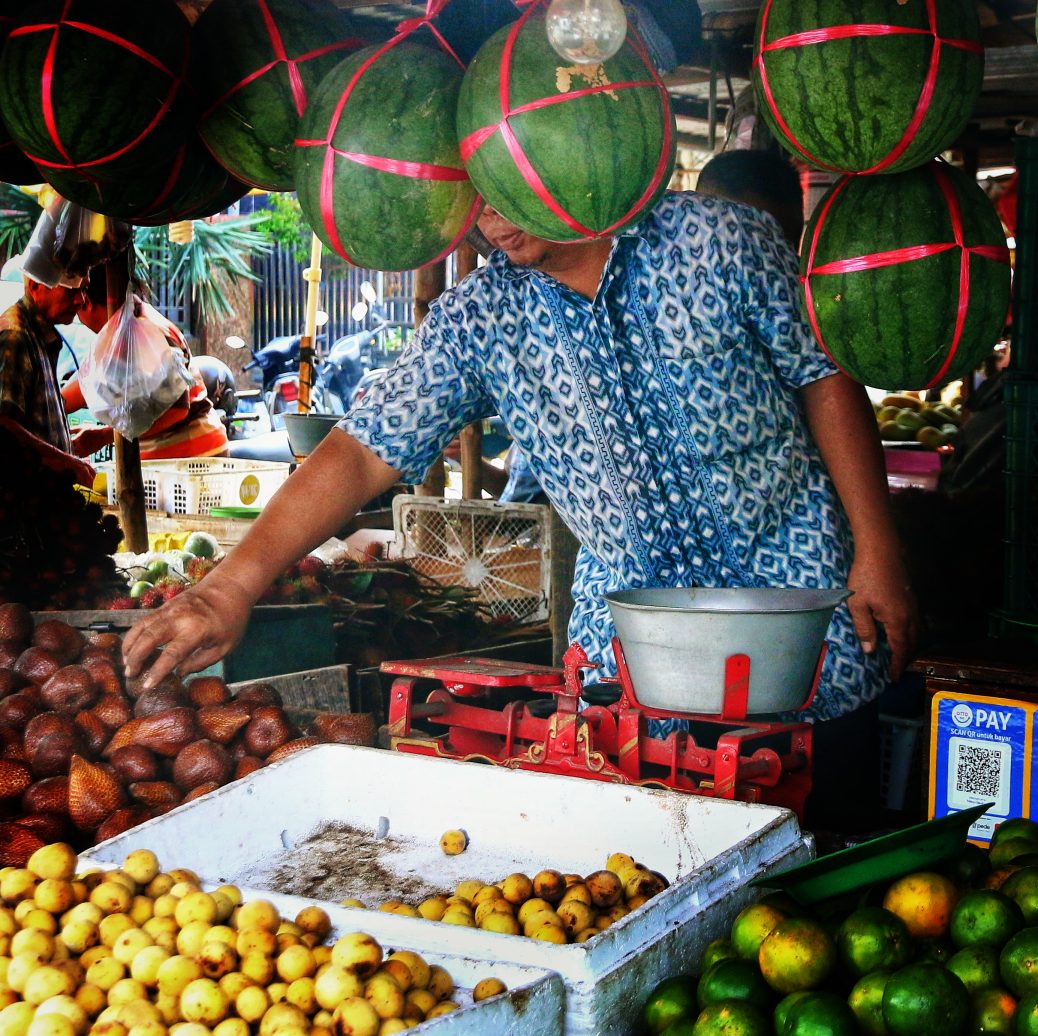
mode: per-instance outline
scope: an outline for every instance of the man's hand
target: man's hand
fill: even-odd
[[[251,610],[251,600],[248,594],[230,578],[213,573],[199,583],[135,624],[123,640],[123,656],[127,676],[131,678],[144,672],[144,685],[150,688],[175,669],[182,676],[199,671],[228,654],[240,640],[245,630]]]
[[[113,444],[113,432],[111,428],[100,426],[80,426],[72,435],[71,440],[73,451],[78,457],[87,457],[104,447]]]
[[[92,487],[95,476],[95,470],[88,462],[70,454],[53,449],[45,453],[41,452],[41,460],[45,466],[56,472],[69,475],[73,478],[76,484],[87,488]]]
[[[871,654],[875,651],[878,639],[877,623],[883,626],[891,651],[889,679],[896,681],[913,656],[918,633],[917,603],[900,558],[895,553],[873,558],[860,555],[856,557],[848,578],[848,588],[855,592],[847,602],[855,628],[866,652]]]

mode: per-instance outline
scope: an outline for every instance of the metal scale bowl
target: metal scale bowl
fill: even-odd
[[[602,703],[581,707],[585,671],[596,669],[579,645],[572,645],[564,656],[562,669],[467,656],[384,663],[381,671],[397,675],[390,692],[388,735],[392,749],[424,755],[479,761],[601,780],[665,787],[696,794],[785,806],[801,814],[810,786],[812,742],[810,723],[775,720],[774,713],[804,709],[814,696],[825,655],[824,636],[835,607],[849,595],[845,590],[783,589],[649,589],[606,595],[619,635],[612,640],[618,676],[588,688],[588,698]],[[648,736],[648,719],[661,717],[689,719],[689,731],[676,731],[663,740]],[[415,727],[415,722],[447,729],[442,734]],[[429,680],[439,684],[424,697]]]

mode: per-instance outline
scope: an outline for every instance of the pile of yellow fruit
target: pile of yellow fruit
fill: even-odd
[[[394,898],[379,905],[381,911],[506,934],[519,935],[556,944],[583,943],[635,909],[668,886],[668,880],[623,852],[608,855],[605,868],[585,876],[545,869],[530,877],[522,873],[514,873],[495,883],[488,884],[476,879],[459,882],[452,896],[437,895],[428,898],[415,906]],[[346,899],[341,904],[347,907],[366,908],[359,899]]]
[[[117,871],[77,873],[78,859],[72,847],[58,842],[35,851],[24,868],[0,868],[0,1036],[296,1036],[388,1036],[458,1008],[450,973],[406,949],[387,954],[371,935],[355,931],[330,944],[331,920],[322,908],[308,905],[291,921],[284,920],[270,901],[244,901],[235,885],[203,892],[197,875],[187,869],[162,872],[156,856],[146,849],[131,852]],[[477,986],[472,997],[477,1000],[505,990],[497,979],[486,979]]]
[[[951,442],[957,433],[962,420],[961,408],[956,404],[940,402],[925,402],[915,395],[908,393],[889,394],[873,406],[881,438],[887,441],[908,441],[917,442],[931,449],[937,449]]]

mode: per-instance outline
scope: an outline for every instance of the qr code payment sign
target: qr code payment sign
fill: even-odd
[[[1001,816],[1007,816],[1010,809],[1010,785],[1012,762],[1012,748],[1010,744],[992,741],[983,741],[953,736],[948,742],[949,754],[947,801],[950,808],[961,809],[991,801],[995,803],[988,812]]]

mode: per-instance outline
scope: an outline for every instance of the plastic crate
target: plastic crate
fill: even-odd
[[[907,793],[912,782],[913,774],[919,763],[921,744],[919,735],[924,723],[924,719],[881,714],[880,719],[881,783],[881,801],[886,809],[899,812],[905,810]]]
[[[146,509],[181,515],[208,515],[213,508],[242,506],[263,507],[290,475],[291,464],[211,457],[142,462],[141,468]],[[118,497],[114,467],[106,465],[108,502],[113,505]]]
[[[544,505],[502,503],[491,501],[462,501],[401,495],[393,499],[395,554],[416,570],[443,584],[477,589],[481,601],[492,617],[525,624],[547,619],[550,581],[550,510]]]

